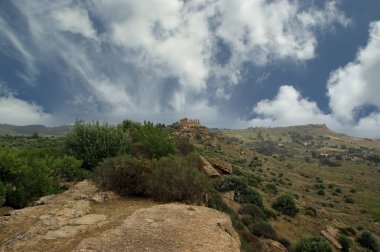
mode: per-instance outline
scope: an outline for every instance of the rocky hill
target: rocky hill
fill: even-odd
[[[91,182],[83,181],[74,185],[67,191],[61,194],[44,197],[37,201],[35,206],[9,212],[0,218],[0,251],[139,251],[239,251],[240,243],[239,237],[232,226],[230,218],[225,214],[212,209],[200,206],[192,206],[178,203],[159,205],[146,199],[121,198],[110,192],[100,192]]]

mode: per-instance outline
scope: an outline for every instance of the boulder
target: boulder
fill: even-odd
[[[207,159],[202,156],[200,156],[200,170],[204,172],[204,173],[210,177],[219,177],[220,175],[218,171],[207,161]]]
[[[232,172],[232,165],[230,163],[217,158],[208,158],[208,160],[213,167],[219,171],[224,174],[231,174]]]

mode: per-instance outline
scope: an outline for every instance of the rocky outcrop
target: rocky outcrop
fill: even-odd
[[[219,172],[215,169],[214,168],[207,160],[207,159],[202,156],[200,156],[200,164],[199,166],[201,171],[205,173],[208,177],[218,177],[220,176]]]
[[[232,225],[230,218],[225,214],[209,208],[197,206],[192,206],[181,204],[166,204],[138,210],[125,220],[120,226],[102,233],[101,235],[83,240],[73,251],[81,251],[216,251],[220,252],[227,251],[240,251],[240,242],[239,237]]]
[[[334,247],[340,251],[342,248],[341,244],[338,241],[339,230],[336,229],[330,226],[327,226],[326,229],[321,231],[321,233]]]
[[[101,192],[90,181],[84,181],[74,185],[67,191],[61,194],[44,197],[37,201],[35,206],[12,211],[6,216],[0,216],[0,252],[59,251],[210,251],[239,251],[240,242],[228,216],[210,208],[177,204],[160,205],[148,199],[128,198],[121,198],[111,192]]]
[[[217,158],[213,158],[208,158],[208,160],[212,166],[220,172],[224,174],[231,174],[232,172],[232,165],[230,163]]]

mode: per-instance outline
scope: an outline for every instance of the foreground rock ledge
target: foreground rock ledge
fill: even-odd
[[[175,203],[155,206],[149,208],[139,209],[126,219],[125,219],[121,225],[113,229],[105,231],[98,236],[84,239],[73,251],[159,251],[216,251],[220,252],[227,251],[240,251],[240,242],[239,237],[232,225],[230,218],[223,213],[209,208],[197,206],[192,206]]]

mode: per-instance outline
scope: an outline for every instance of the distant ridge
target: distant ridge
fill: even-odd
[[[55,127],[49,127],[42,125],[34,125],[18,126],[7,124],[0,124],[0,135],[11,135],[18,136],[16,135],[31,136],[35,132],[41,136],[62,136],[66,134],[72,126],[68,125],[64,125]]]

